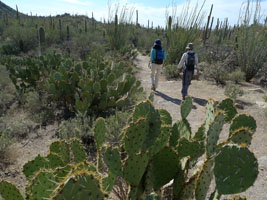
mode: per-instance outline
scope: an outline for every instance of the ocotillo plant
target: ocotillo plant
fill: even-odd
[[[206,41],[208,38],[209,25],[211,18],[211,16],[213,8],[213,3],[211,6],[210,13],[208,17],[208,19],[206,24],[205,31],[203,37],[203,43],[205,46]]]

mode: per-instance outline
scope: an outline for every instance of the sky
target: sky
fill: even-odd
[[[99,20],[108,19],[109,4],[114,9],[116,3],[120,5],[120,8],[127,6],[128,11],[138,10],[139,19],[139,23],[143,25],[147,25],[149,20],[151,25],[152,20],[154,26],[161,25],[159,26],[165,27],[166,23],[166,7],[171,15],[174,4],[178,16],[187,0],[44,0],[2,0],[2,2],[15,9],[17,4],[20,12],[27,14],[40,15],[44,16],[62,14],[66,13],[86,15],[90,17],[94,12],[94,19]],[[237,24],[239,15],[240,8],[248,0],[206,0],[203,10],[206,14],[206,20],[211,6],[213,3],[213,11],[212,15],[215,19],[219,18],[221,20],[228,18],[229,23],[232,25]],[[261,8],[264,19],[266,17],[267,7],[267,0],[261,0]],[[200,6],[204,0],[190,0],[190,5],[193,7],[198,2]],[[133,21],[135,21],[135,12],[133,12]]]

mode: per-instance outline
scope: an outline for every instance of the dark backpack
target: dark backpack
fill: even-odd
[[[164,56],[164,50],[162,49],[156,49],[156,54],[155,63],[158,64],[163,64]]]
[[[187,54],[188,56],[186,64],[186,69],[189,71],[194,71],[195,63],[195,53],[193,52],[188,52]]]

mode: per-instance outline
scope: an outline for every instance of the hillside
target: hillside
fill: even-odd
[[[7,5],[1,1],[0,2],[0,17],[4,15],[5,13],[9,16],[11,17],[12,16],[16,16],[16,10],[15,10]],[[22,14],[21,12],[20,14]]]

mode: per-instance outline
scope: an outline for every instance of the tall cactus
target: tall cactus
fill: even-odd
[[[43,27],[40,27],[39,30],[39,54],[40,56],[43,55],[44,50],[45,46],[45,31]]]
[[[136,26],[140,25],[139,24],[138,19],[138,10],[136,10]]]
[[[70,30],[68,25],[66,28],[67,33],[66,38],[67,42],[68,41],[70,40]]]

